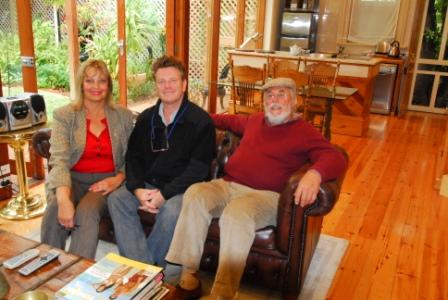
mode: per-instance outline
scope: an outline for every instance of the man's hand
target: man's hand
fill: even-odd
[[[134,193],[138,200],[140,201],[141,205],[139,209],[152,213],[157,214],[159,211],[160,207],[162,207],[166,201],[160,191],[161,190],[155,189],[146,189],[138,188],[140,189],[136,189]]]
[[[118,173],[116,176],[108,177],[95,183],[90,186],[89,191],[101,193],[102,195],[106,195],[112,192],[118,188],[122,183],[124,181],[124,177],[123,173]]]
[[[321,181],[321,176],[318,171],[313,169],[309,169],[304,175],[301,179],[294,194],[295,198],[295,204],[304,207],[312,203],[316,200],[318,192],[320,187]]]

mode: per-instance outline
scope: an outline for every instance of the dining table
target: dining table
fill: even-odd
[[[346,99],[356,93],[359,89],[352,87],[339,86],[329,87],[316,87],[302,86],[297,88],[297,94],[302,96],[307,97],[311,100],[317,98],[325,100],[325,111],[323,124],[322,133],[328,140],[331,140],[331,123],[333,112],[333,104],[337,101],[342,101]]]

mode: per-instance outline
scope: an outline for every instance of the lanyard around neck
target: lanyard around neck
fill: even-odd
[[[188,106],[188,103],[186,103],[184,107],[180,113],[177,113],[172,124],[173,124],[172,126],[166,135],[167,140],[169,140],[176,126],[178,121],[185,112]],[[154,138],[154,118],[156,114],[156,112],[155,111],[152,115],[151,122],[151,137]],[[169,125],[169,124],[165,127],[167,128]]]

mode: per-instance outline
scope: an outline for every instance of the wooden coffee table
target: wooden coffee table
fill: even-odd
[[[27,291],[37,289],[52,278],[55,277],[64,270],[77,263],[83,260],[81,257],[63,252],[62,252],[58,259],[54,260],[28,276],[24,276],[18,273],[17,269],[10,270],[1,266],[0,270],[10,285],[10,289],[5,299],[12,299],[18,295]],[[32,248],[36,248],[44,252],[48,251],[52,248],[48,245],[36,242],[6,231],[0,229],[0,260],[1,262],[24,251]]]
[[[4,299],[13,299],[24,292],[37,289],[46,292],[51,295],[53,294],[93,264],[94,261],[61,251],[61,253],[59,257],[28,276],[24,276],[18,273],[17,269],[10,270],[1,266],[0,271],[5,277],[10,286],[10,290]],[[0,262],[6,261],[5,260],[31,248],[39,248],[43,253],[51,249],[50,245],[43,244],[0,229]],[[166,285],[172,291],[163,299],[172,300],[173,296],[174,287]]]

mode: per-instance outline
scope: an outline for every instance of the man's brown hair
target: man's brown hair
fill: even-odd
[[[181,61],[175,57],[173,56],[169,56],[165,55],[155,60],[152,66],[152,69],[154,80],[155,78],[156,71],[162,68],[174,67],[175,68],[180,72],[182,80],[186,80],[186,71],[185,67]]]

